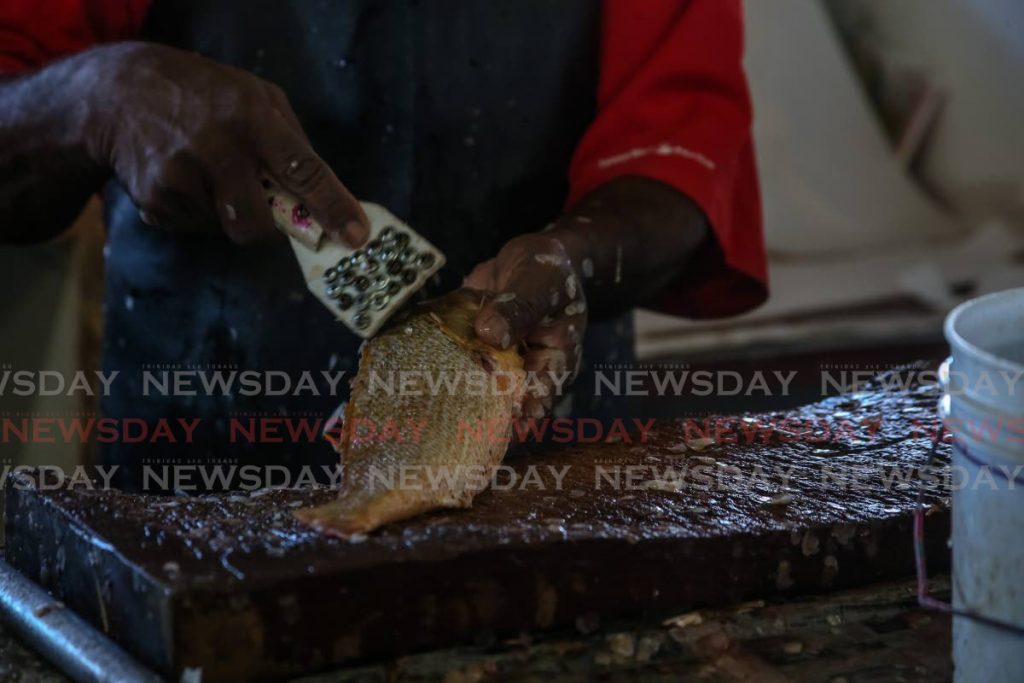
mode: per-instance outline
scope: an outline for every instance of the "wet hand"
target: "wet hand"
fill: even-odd
[[[147,43],[124,43],[94,49],[84,56],[83,80],[89,72],[102,73],[105,77],[91,79],[84,105],[83,135],[91,158],[114,171],[136,204],[144,222],[175,230],[196,231],[218,226],[233,240],[240,243],[258,241],[277,234],[261,179],[267,177],[296,197],[330,234],[354,246],[362,245],[368,234],[368,222],[357,200],[314,152],[281,88],[240,69],[220,64],[193,53]]]
[[[562,242],[554,237],[542,233],[519,236],[508,242],[494,258],[477,265],[465,281],[465,286],[488,293],[476,318],[475,331],[481,339],[502,349],[517,344],[524,347],[525,370],[534,374],[536,381],[529,383],[534,391],[523,399],[523,417],[539,419],[550,413],[557,400],[556,387],[564,387],[578,373],[581,360],[582,340],[587,321],[587,305],[580,274]]]

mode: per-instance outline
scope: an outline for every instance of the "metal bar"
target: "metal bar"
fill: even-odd
[[[140,664],[132,657],[4,561],[0,560],[0,618],[11,631],[72,679],[81,683],[159,682],[161,678]]]

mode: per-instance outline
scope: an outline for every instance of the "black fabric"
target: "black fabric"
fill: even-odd
[[[557,216],[566,195],[566,172],[573,149],[594,114],[601,4],[592,0],[460,0],[269,1],[228,2],[165,0],[154,3],[145,31],[147,39],[197,51],[214,60],[243,67],[283,87],[315,147],[358,198],[381,203],[439,246],[449,259],[435,292],[455,288],[475,263],[490,257],[513,235],[538,230]],[[203,417],[195,443],[167,445],[114,444],[107,448],[103,460],[125,467],[167,461],[205,462],[330,463],[337,458],[325,442],[259,446],[228,442],[227,419],[241,415],[329,416],[339,397],[144,396],[140,371],[150,368],[283,370],[295,375],[307,370],[355,370],[359,342],[308,293],[286,245],[239,249],[222,237],[176,238],[144,225],[121,187],[113,182],[107,191],[108,240],[104,369],[122,371],[102,409],[112,417]],[[590,326],[585,346],[588,362],[627,361],[632,355],[632,328],[628,317]],[[575,412],[592,417],[607,408],[586,394],[571,401]],[[588,395],[593,382],[579,383]]]

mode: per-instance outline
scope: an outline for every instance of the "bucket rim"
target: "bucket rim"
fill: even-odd
[[[1011,370],[1015,372],[1024,372],[1024,363],[1015,362],[992,353],[965,339],[955,328],[958,321],[967,311],[999,299],[1019,297],[1024,302],[1024,286],[991,293],[961,303],[948,314],[944,323],[944,335],[951,346],[951,351],[955,349],[960,350],[976,359],[999,369]]]

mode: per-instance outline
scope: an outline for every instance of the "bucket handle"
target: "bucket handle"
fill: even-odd
[[[969,610],[953,608],[952,604],[929,596],[924,539],[924,522],[925,512],[923,500],[923,482],[918,482],[917,501],[914,513],[913,536],[918,602],[921,607],[968,619],[1024,638],[1024,627],[1006,622]],[[940,422],[939,431],[928,455],[928,466],[934,466],[938,447],[944,440],[945,426]]]

